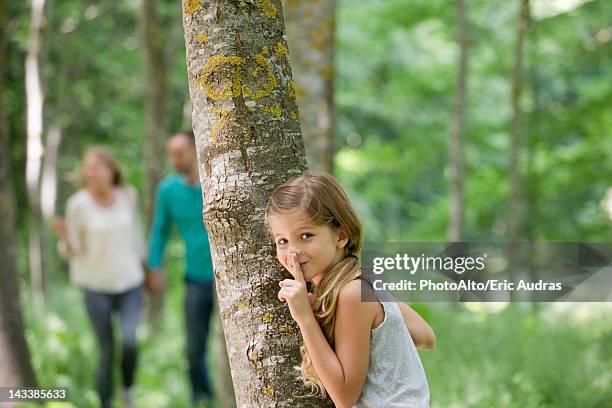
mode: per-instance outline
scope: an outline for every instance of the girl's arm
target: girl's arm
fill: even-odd
[[[434,331],[429,325],[414,309],[402,302],[396,300],[400,308],[406,326],[417,348],[427,349],[431,349],[435,346],[436,338]]]
[[[335,330],[335,350],[330,346],[314,316],[298,321],[305,345],[310,355],[314,367],[326,390],[338,408],[351,407],[356,403],[361,393],[366,378],[369,362],[371,329],[376,313],[377,303],[361,302],[361,282],[355,279],[341,289],[337,303]]]

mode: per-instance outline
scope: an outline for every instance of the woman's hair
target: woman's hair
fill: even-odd
[[[121,186],[123,183],[123,178],[121,170],[118,162],[114,154],[110,150],[105,147],[101,146],[93,146],[88,148],[85,152],[84,157],[88,155],[93,155],[101,161],[113,174],[112,178],[112,182],[113,186]],[[84,167],[83,165],[80,172],[80,176],[81,184],[85,186]]]
[[[335,338],[334,334],[337,303],[340,291],[346,284],[361,275],[358,256],[362,242],[362,226],[356,212],[350,203],[345,192],[332,175],[315,172],[309,172],[277,187],[270,197],[265,216],[267,226],[270,230],[270,217],[276,214],[297,211],[304,212],[315,225],[326,225],[335,232],[341,229],[347,234],[348,241],[344,248],[344,257],[328,271],[315,289],[315,298],[312,304],[314,314],[321,327],[323,332],[331,347],[335,347]],[[301,366],[295,368],[299,371],[305,383],[314,394],[327,395],[324,387],[314,368],[308,351],[303,344],[299,349],[302,357]]]

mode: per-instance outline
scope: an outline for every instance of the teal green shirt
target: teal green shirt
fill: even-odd
[[[170,236],[173,224],[177,225],[179,233],[185,244],[186,258],[186,279],[199,282],[205,282],[213,279],[213,270],[208,235],[203,223],[202,213],[203,203],[201,188],[199,184],[189,185],[183,177],[177,174],[172,174],[163,179],[158,186],[157,193],[155,211],[151,232],[148,264],[150,268],[157,269],[161,266],[166,245]]]

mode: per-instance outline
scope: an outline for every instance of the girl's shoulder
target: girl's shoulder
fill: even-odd
[[[351,309],[355,316],[360,316],[360,319],[366,319],[372,328],[378,325],[384,316],[384,312],[381,304],[376,298],[373,293],[373,288],[365,281],[361,279],[354,279],[346,284],[340,291],[338,297],[338,308],[342,307]]]

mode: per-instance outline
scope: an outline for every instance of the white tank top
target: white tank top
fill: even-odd
[[[384,308],[384,321],[371,331],[371,339],[369,365],[366,380],[359,399],[353,408],[429,408],[429,390],[425,372],[414,343],[407,329],[398,304],[394,301],[380,299],[386,297],[374,292]]]

